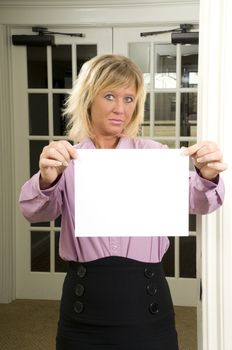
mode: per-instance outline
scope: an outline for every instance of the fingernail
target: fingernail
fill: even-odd
[[[189,155],[188,152],[188,151],[186,147],[181,147],[182,153],[181,151],[181,155],[185,156]]]
[[[66,160],[65,162],[64,160],[63,165],[67,167],[68,166],[68,162]]]

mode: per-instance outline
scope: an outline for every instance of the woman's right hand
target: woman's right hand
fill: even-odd
[[[49,188],[59,175],[63,173],[64,170],[68,165],[71,159],[75,159],[77,157],[77,153],[75,149],[69,142],[65,140],[59,141],[52,141],[49,145],[44,147],[40,156],[39,164],[40,172],[40,188],[45,189]]]

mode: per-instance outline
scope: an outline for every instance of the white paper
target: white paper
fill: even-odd
[[[189,195],[189,157],[181,155],[181,149],[78,149],[78,158],[75,163],[75,236],[187,236],[189,232],[188,227]]]

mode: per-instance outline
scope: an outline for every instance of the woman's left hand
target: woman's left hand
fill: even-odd
[[[217,144],[213,142],[209,141],[204,141],[193,145],[185,149],[183,153],[185,155],[191,156],[192,159],[195,166],[200,172],[203,178],[210,180],[216,178],[219,173],[227,169],[227,165],[223,161],[223,155]]]

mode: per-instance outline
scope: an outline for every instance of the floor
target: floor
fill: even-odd
[[[55,349],[55,341],[56,327],[59,309],[59,301],[22,300],[17,300],[9,304],[0,304],[0,350],[50,350]],[[197,350],[196,312],[196,308],[184,307],[175,307],[176,318],[176,322],[179,340],[180,350]]]

